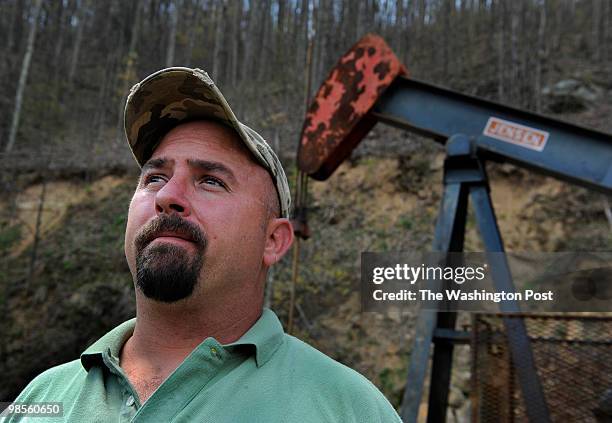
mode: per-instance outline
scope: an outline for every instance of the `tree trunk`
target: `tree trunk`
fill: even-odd
[[[223,78],[222,69],[223,63],[223,53],[225,50],[224,46],[225,42],[224,38],[225,28],[226,2],[225,0],[221,0],[216,6],[215,15],[215,30],[214,45],[213,58],[212,79],[218,82]]]
[[[499,1],[497,10],[499,15],[498,21],[501,22],[501,25],[499,37],[498,60],[497,69],[498,67],[498,100],[502,102],[505,101],[505,71],[506,61],[504,61],[506,45],[505,47],[506,29],[506,21],[508,5],[506,4],[504,0]]]
[[[307,59],[307,48],[309,41],[309,0],[302,0],[300,8],[300,21],[298,41],[296,47],[296,70],[304,69]]]
[[[232,7],[232,14],[233,20],[232,29],[231,52],[231,58],[230,79],[232,86],[236,85],[238,81],[239,52],[241,28],[240,29],[242,18],[242,0],[234,0]]]
[[[191,66],[191,64],[196,37],[196,31],[198,24],[200,15],[201,7],[200,0],[196,0],[191,6],[195,9],[192,15],[193,15],[191,24],[189,28],[186,58],[186,62],[187,66]]]
[[[404,44],[403,40],[404,34],[404,9],[403,0],[396,0],[395,13],[394,38],[394,48],[396,52],[399,59],[402,60],[404,56]]]
[[[176,37],[178,18],[181,4],[181,0],[175,0],[171,14],[170,21],[170,25],[168,37],[168,41],[166,53],[166,58],[165,63],[166,67],[172,67],[175,61],[175,51]]]
[[[427,52],[432,51],[428,47],[427,43],[425,26],[426,22],[427,8],[427,4],[426,0],[418,0],[418,11],[419,17],[417,22],[416,31],[416,37],[415,35],[416,42],[415,44],[417,52],[416,56],[413,60],[417,63],[421,62]]]
[[[318,31],[317,35],[319,47],[317,62],[317,69],[316,76],[317,84],[323,80],[327,69],[327,61],[329,53],[329,43],[331,22],[330,24],[331,17],[329,13],[331,0],[320,0],[318,16]]]
[[[54,80],[56,80],[60,74],[60,70],[62,63],[63,56],[64,34],[64,24],[66,11],[66,7],[64,7],[63,2],[58,2],[54,5],[59,8],[56,25],[56,34],[54,38],[55,47],[53,65],[54,76]]]
[[[511,55],[511,73],[512,77],[510,82],[511,92],[510,100],[516,105],[519,99],[518,90],[520,66],[519,49],[519,27],[520,19],[518,7],[515,1],[510,4],[511,22],[511,42],[510,47]]]
[[[13,57],[13,53],[18,53],[14,55],[19,55],[20,49],[20,41],[22,37],[23,25],[23,21],[22,16],[24,8],[24,0],[17,0],[16,4],[14,5],[10,28],[8,32],[6,50],[9,59]],[[15,63],[11,60],[9,67],[12,71]]]
[[[269,47],[271,44],[271,33],[270,29],[271,17],[271,0],[263,0],[260,12],[261,19],[260,22],[260,29],[258,33],[257,63],[255,79],[258,81],[264,80],[266,75],[270,74],[269,63],[271,62],[270,58],[272,54]]]
[[[610,16],[611,10],[611,6],[609,1],[604,1],[604,9],[602,14],[603,24],[602,29],[603,27],[602,40],[601,47],[602,53],[601,62],[607,62],[609,56],[608,51],[610,44],[609,39]]]
[[[85,0],[79,9],[77,23],[78,21],[77,33],[75,38],[75,42],[72,53],[70,63],[68,75],[68,85],[72,91],[74,89],[73,82],[79,55],[82,43],[84,31],[86,23],[87,14],[86,12],[89,7],[90,0]]]
[[[37,214],[34,232],[34,237],[33,244],[30,257],[30,262],[27,279],[26,280],[26,291],[31,287],[34,276],[37,258],[37,254],[40,240],[40,236],[42,221],[42,217],[44,210],[45,201],[46,197],[47,183],[47,178],[43,178],[41,193],[39,199]]]
[[[137,60],[136,47],[138,41],[141,16],[141,0],[136,0],[134,24],[133,23],[125,70],[122,87],[121,87],[122,99],[119,106],[117,124],[117,142],[123,139],[124,126],[123,119],[124,110],[130,84],[136,78],[133,74]]]
[[[98,72],[102,74],[101,81],[98,85],[97,102],[97,106],[94,113],[93,126],[95,129],[95,135],[92,141],[96,143],[100,142],[104,136],[104,128],[106,124],[106,106],[110,101],[114,101],[111,110],[115,108],[114,97],[108,95],[111,91],[111,87],[116,77],[117,70],[120,66],[121,56],[121,48],[115,48],[105,57],[103,66]],[[113,24],[115,12],[118,7],[118,0],[111,0],[109,5],[104,8],[102,23],[104,23],[103,35],[102,40],[110,40],[115,45],[120,46],[124,44],[124,31],[116,31]],[[77,120],[73,119],[74,128],[76,129]],[[105,46],[105,43],[100,42],[100,47]],[[97,9],[99,3],[93,3]]]
[[[566,29],[563,26],[563,4],[558,0],[556,0],[553,10],[555,11],[554,16],[555,14],[555,30],[553,31],[553,35],[552,39],[551,48],[552,51],[557,51],[560,47],[563,34]]]
[[[406,10],[406,25],[404,31],[403,36],[405,40],[403,56],[399,59],[404,63],[410,66],[414,58],[412,57],[413,51],[413,45],[415,44],[416,32],[415,28],[416,28],[415,22],[417,22],[416,15],[417,17],[417,5],[415,1],[410,1]]]
[[[527,0],[518,0],[519,6],[519,25],[517,34],[518,40],[517,44],[520,64],[518,75],[519,102],[518,103],[519,107],[531,109],[533,108],[532,102],[533,98],[531,91],[533,87],[533,76],[534,72],[530,71],[534,67],[531,67],[534,56],[537,57],[537,50],[535,54],[531,54],[531,49],[526,48],[527,43],[531,46],[536,46],[537,40],[530,37],[530,34],[538,34],[535,29],[536,25],[531,28],[529,27],[530,19],[528,12]]]
[[[249,18],[245,41],[245,58],[241,80],[245,80],[251,77],[252,73],[255,68],[255,52],[257,44],[257,38],[258,28],[260,23],[258,14],[259,2],[254,0],[250,0],[249,3],[248,20]]]
[[[449,73],[449,66],[450,56],[449,51],[451,39],[451,14],[452,6],[450,2],[454,0],[444,0],[442,14],[443,12],[443,33],[442,42],[443,44],[441,49],[442,51],[442,62],[443,76],[444,80],[447,80]]]
[[[285,43],[286,35],[285,31],[286,9],[286,0],[278,0],[278,12],[276,29],[275,44],[275,51],[273,51],[274,60],[275,68],[280,69],[284,66],[285,62]],[[280,73],[281,78],[284,80],[285,73]]]
[[[23,61],[15,99],[15,106],[11,123],[8,141],[5,148],[5,152],[7,153],[11,152],[14,145],[19,125],[21,110],[26,83],[28,75],[35,42],[39,13],[41,8],[42,0],[35,0],[31,26],[29,32],[25,55]]]
[[[542,109],[542,66],[546,59],[546,37],[545,39],[546,31],[546,0],[545,0],[543,5],[540,6],[540,17],[538,31],[538,43],[537,47],[538,55],[536,63],[535,82],[535,107],[538,114]]]
[[[601,48],[600,43],[600,27],[602,7],[601,0],[591,0],[591,18],[592,38],[591,42],[592,48],[592,56],[595,61],[599,61],[601,57],[600,52]]]
[[[14,34],[15,25],[17,20],[21,20],[21,18],[18,13],[19,13],[19,3],[17,2],[11,6],[12,13],[12,17],[9,21],[9,26],[6,32],[5,55],[9,56],[13,47]],[[4,7],[9,7],[7,2]],[[3,12],[8,14],[8,11]]]

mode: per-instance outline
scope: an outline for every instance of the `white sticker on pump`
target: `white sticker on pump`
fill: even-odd
[[[550,133],[538,129],[529,127],[513,122],[494,117],[490,117],[482,134],[496,139],[514,144],[540,152],[544,149]]]

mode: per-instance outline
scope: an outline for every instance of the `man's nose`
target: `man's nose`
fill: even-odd
[[[187,190],[188,188],[186,182],[176,175],[175,174],[157,193],[155,199],[155,205],[157,214],[167,213],[165,214],[177,213],[183,216],[188,216],[190,213],[190,207],[187,195]]]

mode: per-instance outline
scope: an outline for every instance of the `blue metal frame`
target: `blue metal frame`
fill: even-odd
[[[488,182],[483,163],[477,153],[473,140],[464,135],[455,135],[446,143],[447,157],[445,161],[444,192],[434,238],[433,250],[441,252],[462,252],[463,248],[468,199],[472,199],[476,219],[487,252],[504,252],[503,244],[490,198]],[[431,345],[434,342],[427,421],[431,423],[445,422],[450,383],[454,343],[463,338],[455,333],[456,312],[448,312],[423,310],[419,315],[403,400],[401,414],[404,422],[416,422],[420,405]],[[526,329],[521,319],[504,319],[512,356],[516,367],[517,375],[524,396],[528,418],[533,422],[549,422],[550,418],[542,387],[538,377]],[[509,268],[503,255],[491,254],[488,259],[494,284],[497,291],[513,292],[514,288]],[[500,304],[501,312],[520,312],[517,302],[507,301]],[[438,280],[432,288],[441,291],[443,285]]]

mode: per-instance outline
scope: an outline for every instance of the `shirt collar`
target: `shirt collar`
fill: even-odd
[[[269,309],[265,308],[256,323],[241,337],[236,341],[232,343],[224,345],[224,347],[231,347],[243,345],[254,345],[256,353],[255,359],[257,367],[263,366],[273,355],[283,342],[284,334],[282,326],[278,318],[274,312]]]
[[[101,359],[101,355],[105,352],[107,352],[118,361],[119,355],[122,347],[132,334],[136,323],[136,318],[133,318],[119,325],[106,334],[85,350],[81,355],[81,362],[83,366],[87,371],[97,362]]]
[[[274,312],[269,309],[265,308],[260,317],[251,328],[236,341],[232,343],[223,345],[225,348],[246,345],[253,345],[255,348],[255,358],[257,367],[261,367],[271,358],[283,341],[284,334],[282,326],[278,318]],[[106,334],[85,350],[81,355],[81,362],[84,368],[88,371],[97,362],[101,359],[101,356],[105,351],[118,361],[121,349],[126,341],[133,333],[136,322],[136,317],[121,324]]]

